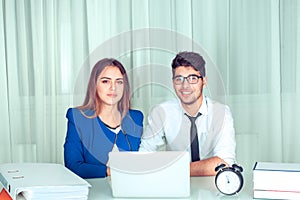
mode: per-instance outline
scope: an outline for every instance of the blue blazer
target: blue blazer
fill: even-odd
[[[113,132],[101,121],[99,117],[93,118],[87,118],[76,108],[69,108],[66,115],[68,122],[67,133],[64,146],[64,158],[65,166],[78,175],[83,178],[93,178],[106,177],[108,154],[112,149],[115,142],[118,147],[119,151],[138,151],[138,150],[143,129],[143,113],[137,110],[129,110],[129,111],[122,121],[122,129],[117,135]],[[94,115],[94,111],[89,110],[84,113],[88,116]]]

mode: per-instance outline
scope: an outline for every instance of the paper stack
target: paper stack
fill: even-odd
[[[300,164],[294,163],[283,163],[261,162],[256,162],[253,171],[254,198],[275,199],[300,199]]]
[[[61,200],[65,199],[80,200],[86,200],[88,197],[88,195],[90,184],[63,166],[64,165],[49,163],[12,163],[10,164],[0,164],[0,181],[5,189],[9,192],[10,196],[15,200],[19,199],[34,200],[40,199],[47,200]]]

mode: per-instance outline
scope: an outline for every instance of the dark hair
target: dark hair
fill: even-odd
[[[82,105],[78,107],[84,115],[84,110],[94,110],[96,114],[87,117],[95,117],[99,115],[101,110],[101,105],[102,103],[98,95],[97,90],[97,84],[98,78],[102,71],[108,66],[114,66],[118,68],[123,76],[124,86],[124,91],[123,95],[121,99],[118,103],[118,108],[121,113],[122,113],[122,117],[124,117],[128,111],[130,107],[130,88],[127,74],[125,69],[121,63],[118,60],[110,58],[104,58],[97,62],[94,66],[91,72],[88,84],[88,86],[86,94],[85,99]]]
[[[196,70],[200,72],[201,76],[205,77],[206,76],[205,67],[205,61],[202,56],[197,53],[184,51],[177,54],[175,58],[173,59],[172,64],[172,72],[174,77],[175,70],[177,67],[182,66],[187,66],[185,67],[191,66]]]

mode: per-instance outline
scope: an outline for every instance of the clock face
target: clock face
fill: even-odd
[[[236,193],[239,192],[242,187],[243,183],[243,181],[242,176],[235,172],[231,170],[226,170],[224,171],[220,171],[217,175],[215,181],[216,185],[220,192],[225,193],[223,194],[231,195]]]

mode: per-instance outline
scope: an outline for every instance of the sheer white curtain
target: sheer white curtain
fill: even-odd
[[[281,65],[280,69],[281,81],[281,93],[282,115],[282,133],[283,155],[283,160],[285,161],[300,162],[300,159],[296,152],[298,152],[300,149],[299,143],[300,139],[299,123],[300,121],[298,116],[300,112],[300,68],[299,70],[300,62],[300,24],[299,26],[300,18],[300,5],[299,1],[293,1],[290,0],[286,1],[281,1],[281,32]]]
[[[231,107],[235,121],[237,140],[237,161],[250,169],[256,160],[271,161],[300,162],[300,158],[294,153],[300,150],[299,143],[298,119],[300,94],[299,61],[300,34],[299,17],[300,6],[297,0],[223,0],[107,0],[1,0],[0,5],[0,75],[1,101],[0,162],[63,162],[63,145],[66,129],[65,113],[67,108],[82,103],[90,70],[96,60],[106,57],[115,57],[125,65],[131,80],[132,92],[132,106],[143,111],[145,116],[153,105],[174,96],[171,84],[170,62],[178,51],[193,50],[203,53],[208,62],[208,88],[205,92],[213,98],[227,104]]]

